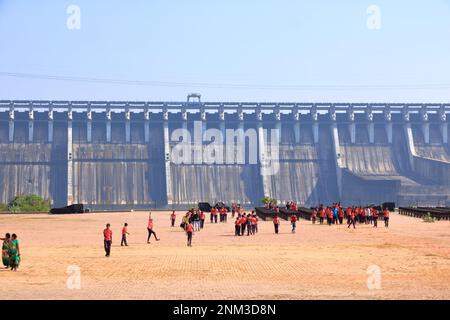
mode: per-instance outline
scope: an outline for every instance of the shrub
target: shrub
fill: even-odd
[[[0,203],[0,212],[7,212],[8,210],[8,205],[4,203]]]
[[[8,208],[10,212],[14,213],[21,212],[49,212],[50,208],[50,201],[46,200],[41,197],[37,195],[25,195],[23,196],[17,196],[8,204]]]
[[[430,212],[428,212],[427,215],[423,216],[423,221],[426,222],[435,222],[435,218],[431,216]]]

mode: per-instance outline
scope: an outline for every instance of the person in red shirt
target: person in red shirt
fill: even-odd
[[[383,211],[383,215],[385,227],[388,228],[389,226],[389,210],[386,209],[386,207]]]
[[[346,212],[347,220],[347,224],[350,224],[351,219],[352,207],[347,207]]]
[[[104,240],[104,242],[105,256],[108,257],[110,256],[112,241],[112,231],[110,228],[110,223],[106,224],[106,229],[103,230]]]
[[[339,210],[338,216],[339,224],[343,225],[341,224],[343,224],[344,215],[344,211],[342,207],[340,207]]]
[[[147,228],[148,232],[148,237],[147,242],[149,245],[151,236],[153,234],[156,240],[157,241],[161,240],[159,238],[158,239],[156,234],[153,230],[154,226],[152,217],[151,216],[151,212],[149,213],[148,226]]]
[[[187,241],[187,246],[191,247],[192,245],[192,240],[193,232],[194,228],[192,223],[190,221],[189,223],[186,227]]]
[[[172,214],[170,216],[171,223],[171,227],[174,227],[175,225],[176,215],[175,211],[172,211]]]
[[[355,210],[352,210],[349,217],[350,217],[350,220],[348,224],[348,227],[349,229],[352,224],[354,229],[356,228],[355,225],[355,221],[356,223],[355,218],[356,220],[355,216],[355,212],[356,214]]]
[[[235,236],[240,236],[241,234],[241,218],[238,216],[235,221]]]
[[[257,231],[256,232],[257,226],[257,218],[255,214],[252,214],[251,217],[251,223],[252,235],[255,235]]]
[[[295,233],[296,232],[296,228],[297,216],[294,214],[292,214],[290,218],[291,222],[292,229],[292,233]]]
[[[127,235],[129,235],[128,231],[127,230],[128,224],[126,223],[124,223],[124,225],[122,229],[122,233],[121,246],[128,246],[127,241]]]
[[[332,225],[333,221],[333,212],[329,206],[326,210],[327,219],[327,223],[330,227]]]
[[[204,224],[206,216],[204,212],[202,211],[200,211],[200,228],[202,229],[204,228]]]
[[[379,214],[378,210],[374,208],[373,211],[372,215],[373,217],[373,222],[374,226],[372,227],[377,228],[377,225]]]
[[[279,232],[280,219],[279,219],[278,215],[275,215],[273,221],[274,226],[275,234],[278,234]]]
[[[258,225],[259,219],[256,213],[254,212],[256,211],[252,211],[252,214],[255,218],[255,233],[258,233]]]
[[[245,231],[247,222],[247,220],[245,212],[244,212],[241,218],[241,236],[244,236]]]
[[[324,223],[325,213],[324,209],[322,207],[319,211],[319,221],[321,225]]]

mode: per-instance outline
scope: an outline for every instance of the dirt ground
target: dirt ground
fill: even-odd
[[[162,241],[146,243],[147,212],[133,212],[129,213],[102,213],[58,216],[44,215],[0,215],[0,233],[17,233],[21,244],[22,262],[19,271],[0,270],[0,280],[3,298],[12,299],[438,299],[450,299],[450,221],[425,223],[418,219],[392,214],[390,227],[386,229],[381,222],[377,230],[368,225],[358,225],[355,231],[342,226],[312,225],[310,221],[301,220],[296,234],[291,234],[288,221],[282,221],[280,234],[274,235],[272,222],[260,222],[258,234],[254,236],[234,237],[234,223],[218,224],[206,223],[205,229],[194,234],[193,247],[187,247],[185,234],[179,227],[171,228],[169,224],[169,212],[154,212],[155,230]],[[113,243],[111,258],[104,257],[102,230],[107,222],[112,223]],[[129,247],[120,247],[120,232],[123,222],[129,223]],[[177,226],[181,218],[181,212],[177,213]],[[380,275],[372,274],[378,267]],[[379,289],[373,287],[377,282]]]

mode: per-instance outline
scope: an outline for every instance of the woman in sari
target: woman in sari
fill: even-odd
[[[3,264],[7,269],[10,265],[9,261],[9,252],[11,237],[9,233],[5,233],[5,238],[0,238],[3,242],[2,247],[2,260]]]
[[[11,269],[11,270],[16,271],[19,266],[20,260],[20,253],[19,242],[16,234],[12,234],[11,239],[9,251],[9,261]]]

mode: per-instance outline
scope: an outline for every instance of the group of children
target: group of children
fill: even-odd
[[[376,207],[348,207],[344,209],[339,202],[328,206],[320,205],[312,209],[311,218],[312,223],[315,224],[318,217],[320,225],[326,223],[330,226],[334,224],[343,224],[345,218],[349,229],[352,225],[356,229],[356,222],[363,224],[370,224],[377,228],[380,214],[383,216],[385,227],[389,227],[389,211],[385,208],[381,214]],[[235,229],[235,236],[254,235],[258,232],[258,218],[254,210],[250,214],[244,213],[239,205],[232,204],[232,218],[237,212],[237,216],[234,223]],[[190,209],[182,218],[180,226],[185,232],[187,237],[187,246],[192,246],[192,239],[194,231],[199,231],[204,228],[206,216],[204,212],[200,210]],[[10,238],[8,233],[4,239],[2,254],[4,265],[8,261],[8,266],[12,266],[12,269],[16,269],[20,260],[20,253],[17,238],[15,234]],[[210,219],[210,223],[217,223],[219,215],[220,217],[220,222],[227,222],[228,211],[225,207],[219,208],[211,208]],[[103,232],[106,257],[110,257],[112,238],[112,233],[109,222]],[[147,242],[149,244],[152,234],[157,241],[160,241],[156,234],[151,213],[149,213],[147,228],[148,233]],[[279,233],[280,220],[279,215],[279,209],[276,205],[271,208],[275,210],[273,221],[275,235]],[[128,224],[124,223],[122,230],[121,246],[127,246]],[[291,232],[295,234],[298,219],[297,215],[294,213],[290,216]],[[170,222],[171,228],[175,226],[176,218],[176,214],[173,210],[170,216]],[[289,202],[286,207],[293,211],[297,211],[297,204],[294,202]]]
[[[0,238],[3,242],[2,247],[2,262],[6,270],[9,268],[13,271],[17,271],[20,263],[21,257],[19,243],[19,241],[16,234],[14,233],[11,235],[10,233],[6,233],[4,238]]]
[[[340,203],[333,203],[332,205],[326,207],[322,204],[312,209],[311,220],[314,225],[318,217],[320,224],[324,224],[325,220],[329,226],[336,224],[343,224],[344,219],[347,219],[347,225],[349,229],[352,225],[356,229],[356,221],[360,224],[371,224],[374,228],[378,228],[378,220],[381,214],[383,216],[385,227],[389,227],[389,217],[390,213],[388,209],[383,209],[381,213],[376,207],[355,207],[357,206],[343,208]]]
[[[108,257],[110,256],[112,243],[113,234],[110,223],[106,223],[106,227],[103,231],[104,243],[105,256]],[[147,243],[150,244],[150,239],[153,234],[156,240],[157,241],[161,240],[157,236],[154,230],[154,225],[152,217],[150,211],[149,215],[147,227],[148,235],[147,239]],[[124,223],[121,233],[121,246],[128,246],[127,237],[130,233],[128,231],[128,223]]]
[[[253,210],[251,214],[247,214],[244,212],[243,214],[239,213],[238,214],[235,221],[235,236],[244,236],[246,229],[247,231],[247,236],[254,235],[258,232],[258,218],[254,211]]]

